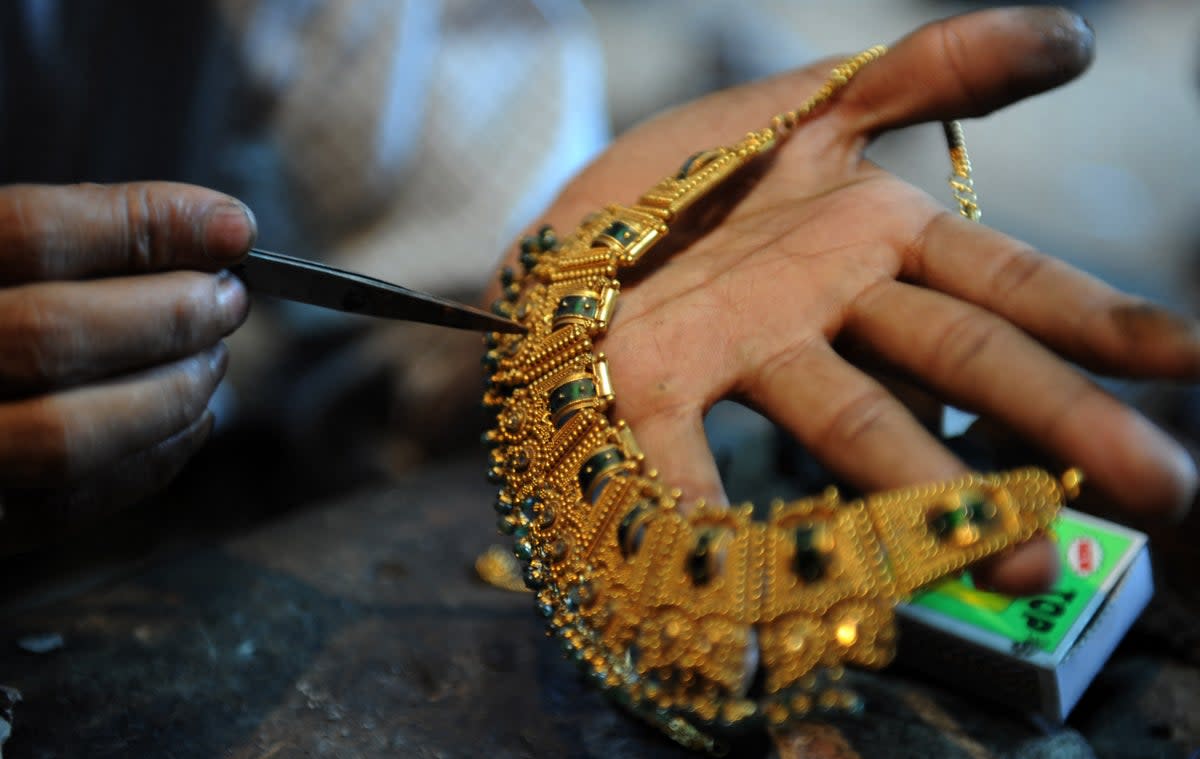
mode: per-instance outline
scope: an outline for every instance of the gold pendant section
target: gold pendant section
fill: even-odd
[[[1078,489],[1078,474],[1072,470],[1061,482],[1041,470],[969,475],[950,482],[891,491],[847,502],[834,491],[788,503],[775,502],[766,521],[754,521],[751,506],[681,508],[680,493],[662,483],[647,465],[628,425],[607,416],[615,395],[603,355],[594,348],[611,321],[620,291],[619,272],[637,263],[669,233],[669,222],[776,143],[776,130],[765,129],[732,146],[698,153],[647,192],[634,207],[608,206],[559,242],[548,229],[522,255],[525,269],[498,308],[529,328],[524,336],[491,334],[485,363],[492,369],[484,404],[496,412],[496,425],[485,437],[493,448],[491,476],[503,486],[497,500],[501,530],[515,535],[515,555],[526,563],[525,580],[562,648],[598,686],[681,742],[710,749],[716,745],[702,731],[771,724],[859,708],[858,699],[840,685],[843,663],[876,668],[892,660],[895,646],[894,605],[914,590],[1045,530],[1062,503]],[[763,669],[762,688],[749,688],[759,666]],[[872,48],[858,65],[880,54]]]
[[[766,522],[754,522],[750,505],[728,508],[702,505],[685,514],[675,494],[649,473],[629,428],[606,417],[615,392],[594,342],[607,327],[620,288],[614,272],[634,262],[668,232],[665,227],[646,226],[646,214],[614,205],[542,256],[527,275],[519,304],[530,332],[524,336],[493,336],[496,362],[492,392],[503,398],[491,439],[497,443],[492,462],[506,483],[500,501],[521,506],[511,523],[518,534],[517,554],[529,561],[531,582],[553,630],[596,680],[644,713],[668,713],[695,726],[726,726],[763,719],[776,723],[800,716],[855,708],[857,699],[829,679],[844,663],[876,668],[892,660],[895,644],[893,606],[913,590],[1043,531],[1067,496],[1065,486],[1041,470],[967,476],[951,482],[892,491],[846,502],[835,491],[789,503],[775,503]],[[712,158],[712,176],[728,177],[729,156],[751,157],[752,151],[734,150]],[[748,699],[749,681],[759,664],[765,669],[764,690]],[[697,186],[673,180],[660,186],[693,200]]]

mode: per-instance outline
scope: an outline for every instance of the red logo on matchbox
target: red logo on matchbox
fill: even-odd
[[[1086,577],[1098,570],[1102,557],[1102,550],[1098,542],[1093,538],[1084,536],[1075,538],[1068,546],[1067,556],[1069,565],[1076,574],[1081,577]]]

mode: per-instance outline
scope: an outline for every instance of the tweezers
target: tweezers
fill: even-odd
[[[461,303],[315,262],[253,248],[244,260],[229,269],[252,291],[289,300],[361,315],[418,322],[462,329],[514,333],[526,332],[525,327],[513,321]]]

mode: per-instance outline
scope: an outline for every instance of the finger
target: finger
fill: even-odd
[[[681,507],[686,512],[697,501],[721,505],[728,505],[728,499],[704,431],[700,409],[689,409],[682,412],[662,413],[649,417],[628,421],[644,454],[649,467],[655,469],[664,481],[682,491]]]
[[[1028,440],[1085,471],[1092,482],[1132,513],[1176,515],[1187,509],[1196,488],[1196,471],[1186,452],[1134,410],[1124,406],[1011,324],[970,304],[921,288],[898,283],[877,289],[852,305],[845,328],[857,339],[868,341],[884,358],[929,384],[954,404],[1001,419]]]
[[[698,368],[679,358],[678,346],[693,341],[697,320],[709,317],[707,311],[681,298],[674,308],[639,312],[637,308],[621,310],[603,342],[617,396],[611,418],[627,421],[646,458],[647,468],[656,469],[664,481],[681,490],[685,509],[697,500],[721,504],[728,501],[703,428],[704,413],[729,389],[730,367],[711,365]],[[706,336],[719,347],[729,337],[721,324],[712,324]]]
[[[233,331],[246,318],[249,302],[243,283],[227,271],[215,276],[193,272],[173,272],[161,274],[83,282],[55,282],[21,286],[0,290],[0,345],[7,346],[0,354],[0,393],[8,395],[48,390],[156,365],[199,352]]]
[[[0,428],[7,432],[0,440],[0,482],[8,485],[40,487],[57,485],[83,478],[140,450],[149,448],[187,428],[201,416],[226,367],[228,353],[222,343],[204,352],[177,362],[106,383],[89,385],[42,397],[0,405]]]
[[[874,379],[902,404],[924,428],[935,432],[941,429],[945,408],[940,398],[905,374],[896,370],[892,365],[881,360],[870,347],[844,339],[837,339],[832,347],[836,354],[861,372]]]
[[[200,417],[182,431],[146,449],[133,453],[93,477],[55,489],[10,490],[6,492],[4,530],[0,532],[0,555],[34,547],[49,537],[86,526],[89,522],[136,503],[164,489],[203,445],[211,433],[214,421],[211,411],[206,410]]]
[[[1037,536],[1006,553],[983,560],[971,568],[972,577],[978,587],[1012,595],[1031,595],[1046,591],[1057,581],[1061,568],[1058,551],[1053,541],[1044,536]]]
[[[948,480],[967,470],[883,385],[847,363],[822,341],[813,341],[758,377],[749,396],[769,417],[789,429],[821,462],[852,483],[866,489],[892,489],[925,482]],[[1057,573],[1057,553],[1048,557],[1037,543],[1018,546],[1003,556],[973,568],[977,581],[996,590],[1011,593],[1035,592],[1048,586]]]
[[[1132,297],[1089,275],[1001,233],[948,213],[939,215],[927,225],[905,263],[904,277],[979,305],[1010,320],[1063,355],[1095,371],[1128,376],[1200,379],[1200,325],[1138,298]]]
[[[133,184],[53,186],[17,185],[0,188],[0,284],[191,268],[214,271],[237,262],[254,243],[257,223],[248,208],[232,197],[196,186],[162,182],[146,182]]]
[[[853,125],[855,133],[870,134],[919,122],[981,116],[1011,103],[1068,82],[1084,71],[1093,57],[1094,33],[1083,18],[1062,8],[1020,7],[982,11],[938,21],[920,28],[896,44],[882,60],[863,69],[841,99],[837,109],[840,118]]]
[[[950,479],[967,471],[961,462],[934,438],[882,384],[847,363],[822,340],[812,340],[762,370],[747,385],[747,398],[763,413],[790,431],[811,454],[840,476],[864,489],[888,489],[924,482]]]

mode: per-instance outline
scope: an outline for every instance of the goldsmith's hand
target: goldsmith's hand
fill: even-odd
[[[237,261],[248,250],[256,234],[254,218],[242,204],[220,193],[181,184],[144,183],[112,186],[0,186],[0,495],[3,499],[0,551],[42,540],[51,531],[81,517],[132,502],[165,484],[204,441],[213,423],[206,405],[225,369],[228,355],[220,339],[238,327],[247,315],[248,301],[243,285],[229,273],[210,274]]]
[[[829,110],[799,127],[766,170],[715,227],[685,243],[642,279],[623,289],[616,314],[601,348],[607,354],[618,401],[613,417],[627,419],[652,465],[690,498],[725,499],[702,428],[703,413],[721,397],[743,400],[786,427],[819,459],[859,487],[881,489],[957,476],[965,467],[878,381],[843,357],[843,345],[887,363],[947,401],[995,419],[1058,459],[1083,468],[1092,484],[1131,513],[1178,514],[1192,501],[1197,475],[1186,453],[1136,412],[1105,393],[1067,362],[1120,375],[1190,379],[1200,377],[1200,333],[1195,325],[1127,295],[1010,237],[948,212],[945,205],[862,158],[867,143],[882,131],[918,122],[978,116],[1076,77],[1090,61],[1093,35],[1081,19],[1064,11],[1026,8],[982,12],[936,23],[915,32],[854,78]],[[546,216],[559,229],[572,229],[583,214],[610,201],[630,202],[694,151],[731,143],[803,100],[821,84],[834,62],[826,62],[770,80],[716,94],[663,115],[627,134],[570,185]],[[1053,578],[1058,563],[1048,542],[1035,540],[977,573],[983,583],[1014,592],[1038,589]]]

